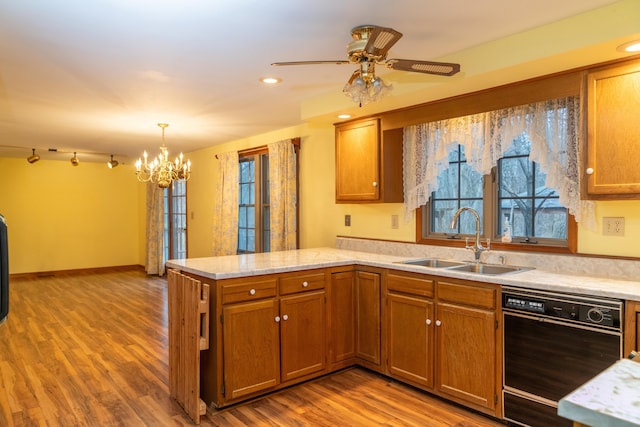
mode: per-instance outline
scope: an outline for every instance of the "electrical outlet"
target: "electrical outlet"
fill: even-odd
[[[348,227],[351,226],[351,215],[347,214],[346,213],[344,221],[344,225]]]
[[[603,235],[612,236],[624,236],[624,217],[603,217]]]
[[[391,215],[391,228],[394,229],[398,229],[399,227],[399,219],[398,215]]]

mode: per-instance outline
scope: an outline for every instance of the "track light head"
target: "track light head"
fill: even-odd
[[[27,160],[31,165],[39,160],[40,160],[40,156],[35,154],[35,148],[33,148],[32,151],[32,155],[28,157],[27,156]]]
[[[70,161],[73,166],[78,166],[79,164],[79,158],[78,160],[77,156],[75,151],[74,154]]]
[[[113,159],[113,155],[111,155],[111,158],[109,162],[107,162],[108,167],[111,169],[117,167],[119,163],[118,161]]]

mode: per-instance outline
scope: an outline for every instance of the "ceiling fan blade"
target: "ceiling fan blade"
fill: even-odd
[[[335,65],[350,64],[350,61],[344,60],[335,60],[333,61],[302,61],[280,62],[275,62],[270,65],[274,66],[278,66],[299,65],[304,65],[327,64],[333,64]]]
[[[386,55],[389,49],[402,37],[403,34],[391,28],[379,27],[372,27],[372,28],[365,47],[364,50],[371,55],[382,57]]]
[[[385,62],[387,67],[396,70],[415,72],[447,76],[452,76],[460,71],[460,65],[456,63],[451,63],[426,61],[399,59],[390,59]]]

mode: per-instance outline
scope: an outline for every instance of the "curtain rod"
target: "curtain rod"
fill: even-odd
[[[238,156],[247,156],[259,154],[263,152],[267,152],[268,147],[267,144],[255,147],[238,151]],[[291,142],[298,151],[300,149],[300,145],[301,137],[290,138]],[[213,155],[217,159],[219,159],[218,154]]]

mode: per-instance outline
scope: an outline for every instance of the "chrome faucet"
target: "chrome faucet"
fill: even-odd
[[[458,218],[463,211],[468,211],[474,215],[476,224],[476,228],[475,245],[469,245],[467,237],[465,240],[465,249],[474,250],[475,262],[480,262],[480,256],[483,251],[490,251],[490,239],[487,239],[487,246],[484,248],[480,240],[480,218],[478,212],[472,208],[468,207],[462,207],[456,211],[451,222],[450,227],[452,229],[456,228]]]

